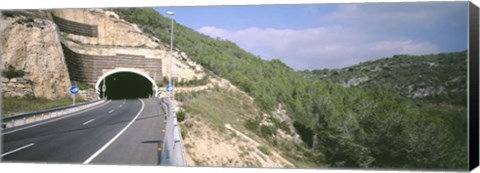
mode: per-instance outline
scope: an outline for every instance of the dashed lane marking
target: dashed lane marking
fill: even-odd
[[[94,121],[96,119],[92,119],[88,121],[83,123],[83,125],[89,124],[90,123]]]

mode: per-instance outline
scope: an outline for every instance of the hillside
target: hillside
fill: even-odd
[[[467,170],[467,155],[466,106],[440,106],[436,105],[418,106],[415,100],[384,89],[374,91],[357,87],[348,88],[313,75],[296,72],[279,60],[266,61],[243,50],[233,43],[225,40],[214,39],[176,23],[174,47],[186,52],[190,58],[200,64],[213,75],[227,79],[254,99],[255,106],[259,108],[261,113],[253,116],[238,115],[242,118],[232,126],[236,128],[243,126],[247,131],[274,146],[281,133],[279,129],[292,129],[292,134],[299,134],[303,145],[288,144],[284,146],[296,146],[296,150],[274,147],[284,156],[297,167],[377,168],[440,169]],[[136,23],[145,32],[157,37],[162,41],[169,40],[168,32],[171,21],[152,9],[114,9],[120,16],[131,23]],[[188,115],[201,114],[202,120],[215,125],[215,120],[221,119],[222,114],[212,114],[211,110],[204,111],[188,107],[197,102],[195,97],[187,97],[184,106]],[[278,110],[284,110],[287,117],[284,121],[265,123],[264,119],[274,114]],[[211,105],[214,113],[222,110]],[[212,128],[220,134],[222,128]],[[297,158],[306,158],[305,162]]]
[[[390,90],[404,96],[432,103],[442,103],[466,106],[467,88],[467,51],[447,53],[417,56],[402,55],[398,55],[388,58],[384,58],[373,61],[363,62],[352,66],[339,69],[328,69],[305,71],[306,74],[315,74],[322,80],[329,80],[347,87],[357,87],[366,88],[374,90]]]

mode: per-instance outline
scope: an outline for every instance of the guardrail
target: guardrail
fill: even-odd
[[[177,121],[176,113],[174,109],[175,108],[172,104],[171,101],[163,98],[159,101],[164,103],[167,107],[167,120],[165,129],[165,133],[163,143],[163,149],[161,155],[161,165],[182,166],[186,166],[185,151],[181,134],[180,128]]]
[[[18,125],[22,125],[38,121],[51,118],[56,117],[70,113],[75,112],[81,109],[87,108],[101,103],[106,100],[95,100],[97,101],[83,103],[81,104],[66,106],[50,109],[39,111],[15,115],[2,118],[2,128],[13,127],[17,126]]]

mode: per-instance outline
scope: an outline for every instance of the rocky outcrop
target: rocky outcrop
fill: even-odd
[[[350,79],[349,79],[342,83],[343,86],[348,88],[351,87],[359,85],[362,83],[367,82],[369,79],[369,77],[355,77]]]
[[[98,37],[91,37],[73,34],[67,34],[66,39],[75,40],[85,44],[94,45],[125,46],[132,47],[161,48],[160,41],[157,39],[144,34],[136,25],[131,24],[121,19],[113,12],[100,9],[64,9],[60,10],[53,10],[52,14],[63,19],[73,21],[84,24],[92,25],[96,25],[98,29]]]
[[[58,31],[56,26],[51,20],[39,18],[34,18],[27,16],[3,16],[0,22],[2,67],[3,72],[10,69],[23,72],[11,79],[2,79],[2,95],[12,97],[23,97],[27,96],[42,97],[49,99],[53,99],[68,96],[68,89],[71,85],[59,39]]]
[[[33,97],[34,95],[33,90],[32,81],[29,80],[24,78],[13,78],[9,79],[5,78],[2,77],[0,85],[2,89],[3,95],[6,97]]]

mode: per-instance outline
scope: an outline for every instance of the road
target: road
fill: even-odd
[[[160,154],[156,148],[162,145],[165,113],[160,105],[158,100],[152,99],[133,99],[131,100],[111,100],[102,104],[78,113],[61,117],[57,119],[40,122],[3,130],[2,135],[3,140],[2,147],[2,162],[64,163],[103,164],[153,165],[158,165],[160,161]]]

